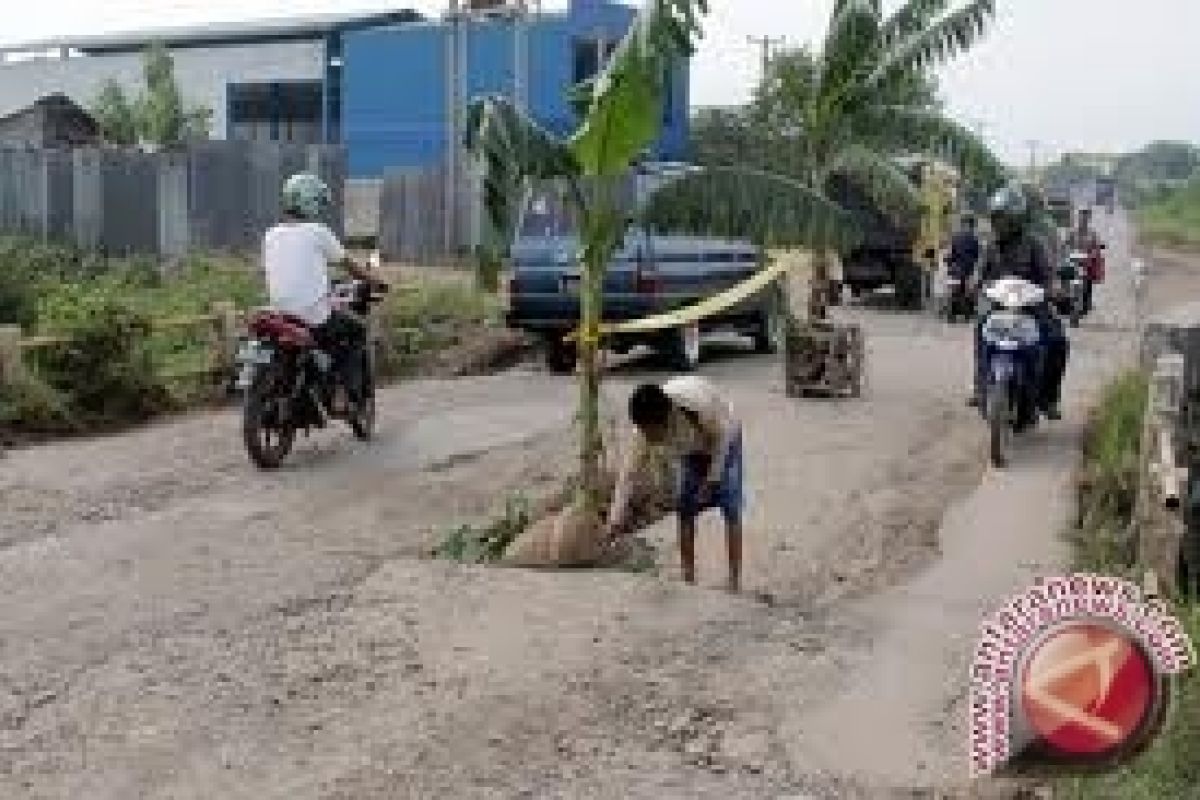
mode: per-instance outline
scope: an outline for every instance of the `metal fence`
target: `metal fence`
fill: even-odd
[[[193,250],[253,251],[258,248],[262,232],[278,219],[280,189],[287,176],[304,170],[317,172],[330,184],[335,196],[330,222],[341,235],[346,161],[343,148],[248,142],[205,142],[182,149],[153,153],[111,149],[46,150],[0,148],[0,233],[21,233],[49,239],[67,240],[111,254],[143,253],[171,257]]]
[[[382,256],[389,261],[428,263],[466,254],[479,242],[480,216],[479,193],[475,177],[469,174],[461,176],[453,185],[449,182],[446,166],[420,170],[395,170],[385,174],[379,198],[378,232],[377,243]]]

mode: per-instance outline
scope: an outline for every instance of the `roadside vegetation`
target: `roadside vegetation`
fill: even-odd
[[[1162,196],[1137,209],[1136,214],[1142,241],[1147,244],[1200,252],[1200,175],[1178,188],[1165,191]]]
[[[1077,565],[1085,570],[1136,578],[1139,570],[1123,536],[1133,522],[1135,499],[1138,487],[1142,422],[1147,400],[1147,381],[1141,374],[1133,373],[1121,377],[1109,386],[1093,418],[1086,442],[1080,496],[1080,528],[1075,532]],[[1161,800],[1193,797],[1200,782],[1200,674],[1194,672],[1177,683],[1170,715],[1161,734],[1140,756],[1119,771],[1062,779],[1054,796],[1077,800],[1097,798],[1121,798],[1125,800]],[[1200,605],[1182,599],[1174,608],[1194,641],[1200,641]]]
[[[19,237],[0,237],[0,325],[19,325],[27,336],[60,336],[70,342],[27,351],[21,375],[0,382],[0,440],[91,432],[135,423],[225,396],[226,378],[207,371],[213,356],[212,328],[208,326],[165,328],[154,322],[211,313],[214,303],[226,301],[243,310],[265,303],[265,289],[256,264],[235,256],[198,254],[166,267],[149,258],[109,258],[74,247]],[[459,373],[489,369],[499,350],[517,352],[520,344],[503,338],[500,298],[477,290],[468,275],[401,279],[378,311],[382,376],[392,378],[429,373]]]

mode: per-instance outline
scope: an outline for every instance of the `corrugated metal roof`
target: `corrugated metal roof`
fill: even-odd
[[[347,14],[320,14],[184,26],[152,28],[108,34],[68,36],[10,45],[0,45],[0,54],[68,49],[84,52],[100,52],[141,48],[150,42],[161,42],[168,45],[181,45],[201,43],[234,43],[250,39],[302,38],[308,35],[317,37],[340,28],[368,27],[419,21],[424,17],[413,9],[399,9],[391,12]]]

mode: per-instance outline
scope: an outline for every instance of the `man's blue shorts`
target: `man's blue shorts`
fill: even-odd
[[[693,454],[683,458],[677,511],[682,519],[693,519],[706,509],[719,508],[727,522],[732,524],[741,523],[744,502],[743,493],[743,459],[742,436],[740,430],[732,440],[718,487],[711,497],[702,505],[700,495],[706,484],[710,462],[706,454]]]

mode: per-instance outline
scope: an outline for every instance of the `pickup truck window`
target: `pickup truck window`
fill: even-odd
[[[559,192],[552,189],[540,189],[531,192],[523,214],[519,231],[519,236],[532,238],[545,237],[565,237],[573,235],[577,229],[575,225],[571,208]]]

